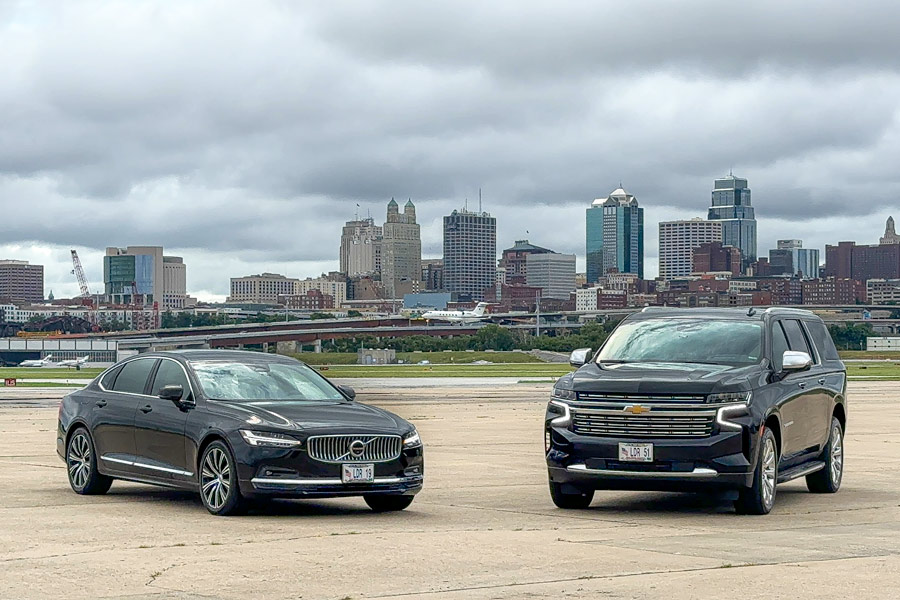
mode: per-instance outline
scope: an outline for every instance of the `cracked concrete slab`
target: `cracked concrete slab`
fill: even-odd
[[[385,406],[416,422],[426,444],[427,486],[408,510],[398,514],[373,514],[360,499],[273,502],[237,519],[210,517],[194,494],[117,481],[105,497],[80,497],[70,492],[54,447],[56,408],[46,394],[39,405],[0,403],[0,598],[130,598],[151,600],[218,598],[433,598],[437,599],[540,598],[692,598],[738,596],[742,598],[845,598],[888,598],[900,583],[900,416],[899,383],[861,382],[851,384],[851,413],[846,445],[848,464],[842,491],[834,496],[808,494],[800,481],[780,486],[776,510],[767,517],[736,516],[725,499],[687,494],[635,492],[599,492],[589,510],[563,511],[553,508],[547,490],[540,426],[548,385],[491,385],[433,389],[419,385],[381,389],[374,383],[359,390],[360,400]]]

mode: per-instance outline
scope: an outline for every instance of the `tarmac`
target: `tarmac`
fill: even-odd
[[[208,515],[195,494],[117,481],[106,496],[84,497],[71,493],[54,445],[59,390],[21,390],[32,398],[0,398],[0,598],[131,598],[135,599],[268,598],[316,599],[407,598],[435,599],[584,598],[898,598],[900,591],[900,382],[851,382],[844,485],[837,495],[810,495],[801,480],[779,486],[774,513],[764,517],[737,516],[726,499],[678,493],[599,492],[588,510],[565,511],[554,508],[547,491],[541,424],[550,385],[499,383],[493,380],[461,387],[388,387],[356,381],[360,400],[393,410],[416,424],[426,445],[426,487],[406,512],[372,514],[361,499],[275,502],[242,517],[219,518]]]

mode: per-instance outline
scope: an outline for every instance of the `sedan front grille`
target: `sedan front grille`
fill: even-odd
[[[357,462],[385,462],[397,459],[401,453],[402,443],[400,436],[396,435],[327,435],[308,437],[307,444],[308,454],[313,459],[323,462],[334,463]]]
[[[577,408],[572,411],[574,432],[582,435],[625,438],[690,438],[707,437],[712,435],[715,411],[703,410],[667,410],[655,407],[646,413],[640,414],[629,414],[622,409],[616,410],[612,409],[602,410]]]

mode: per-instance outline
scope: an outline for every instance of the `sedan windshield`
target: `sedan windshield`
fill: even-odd
[[[634,320],[623,323],[609,337],[598,356],[597,362],[652,362],[745,365],[755,364],[760,361],[763,335],[762,323],[750,321],[701,319],[670,319]]]
[[[320,401],[324,400],[341,401],[347,399],[311,369],[301,363],[209,361],[190,361],[205,395],[209,398],[217,400],[240,401],[267,401],[278,400],[301,401]]]

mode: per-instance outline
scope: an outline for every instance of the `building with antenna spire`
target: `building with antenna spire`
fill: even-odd
[[[495,287],[495,280],[497,273],[496,219],[487,212],[471,212],[466,209],[456,210],[443,218],[444,287],[448,292],[457,293],[461,299],[476,301],[484,299],[487,289]]]
[[[708,220],[722,222],[722,243],[726,246],[733,246],[741,250],[742,260],[742,267],[745,271],[757,258],[757,226],[754,209],[751,204],[751,191],[748,186],[747,179],[735,177],[731,171],[728,176],[716,179],[712,193],[712,203],[708,212]]]

